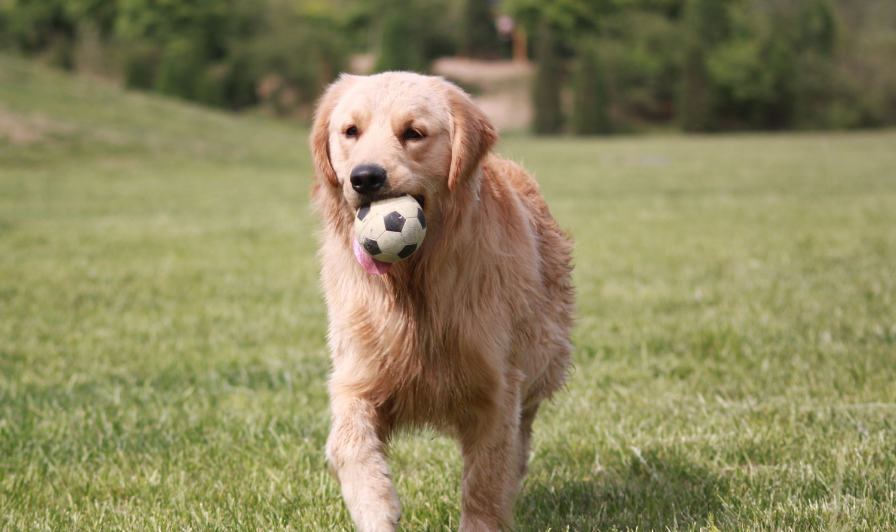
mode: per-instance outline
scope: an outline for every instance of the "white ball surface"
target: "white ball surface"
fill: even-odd
[[[426,220],[422,209],[417,201],[411,196],[401,196],[371,203],[358,210],[354,224],[355,233],[362,248],[373,258],[382,262],[393,263],[408,258],[418,249],[426,234]]]

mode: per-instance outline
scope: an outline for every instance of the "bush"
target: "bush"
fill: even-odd
[[[123,54],[123,77],[126,86],[144,90],[150,90],[155,86],[156,72],[158,67],[159,53],[157,47],[147,43],[135,43],[125,47]]]
[[[168,22],[171,26],[166,30],[142,28],[138,22],[123,25],[127,29],[119,39],[125,42],[124,79],[129,86],[153,90],[210,105],[239,109],[264,102],[276,114],[305,116],[322,88],[344,69],[348,52],[341,29],[330,12],[296,10],[291,4],[247,2],[230,3],[231,11],[210,13],[195,20],[196,24],[175,24],[176,17]],[[159,36],[155,39],[134,37],[147,33]]]

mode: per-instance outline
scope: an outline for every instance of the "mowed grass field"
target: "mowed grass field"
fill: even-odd
[[[304,130],[254,118],[239,118],[70,78],[0,57],[0,530],[352,530],[336,484],[327,471],[322,450],[328,430],[326,320],[317,282],[314,233],[319,224],[308,205],[311,167]],[[574,373],[568,387],[538,418],[530,469],[516,512],[519,530],[896,530],[896,132],[626,138],[606,140],[505,138],[497,150],[534,171],[555,214],[577,241],[575,278],[579,300]],[[453,441],[428,433],[399,437],[392,451],[393,472],[404,507],[403,530],[454,530],[459,522],[460,458]]]

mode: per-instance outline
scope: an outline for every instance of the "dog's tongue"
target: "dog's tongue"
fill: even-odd
[[[374,275],[379,275],[387,273],[394,264],[379,261],[370,256],[362,247],[356,237],[353,241],[353,250],[356,258],[365,271],[369,274]]]

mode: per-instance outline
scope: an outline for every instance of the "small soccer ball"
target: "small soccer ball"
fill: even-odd
[[[393,263],[406,259],[417,251],[426,234],[426,220],[422,209],[417,201],[411,196],[401,196],[371,203],[360,208],[355,218],[354,227],[358,242],[367,254],[380,262]]]

